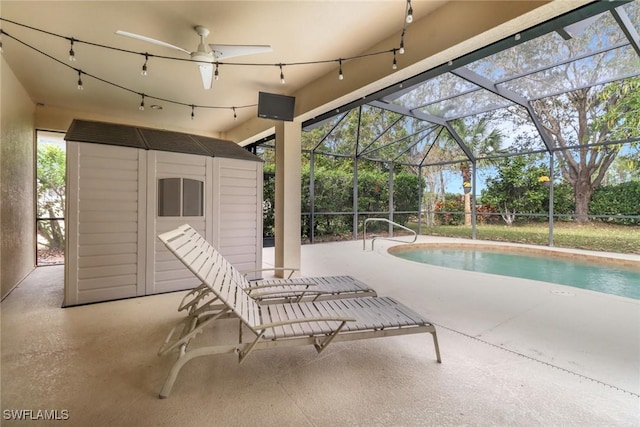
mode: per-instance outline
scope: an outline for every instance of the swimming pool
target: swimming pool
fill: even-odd
[[[538,252],[534,253],[512,252],[504,247],[502,249],[469,245],[453,247],[428,245],[404,245],[391,248],[389,252],[403,259],[445,267],[542,281],[564,285],[636,299],[640,299],[640,264],[637,269],[621,265],[605,265],[596,263],[592,260],[570,259],[561,257],[558,252],[544,255]]]

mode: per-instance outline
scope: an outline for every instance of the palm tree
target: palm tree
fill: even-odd
[[[497,152],[501,147],[503,140],[503,133],[497,128],[490,129],[488,125],[491,117],[487,115],[482,116],[473,116],[452,121],[452,126],[460,138],[469,148],[476,157],[481,157],[488,154]],[[472,169],[472,163],[468,161],[460,164],[460,170],[463,183],[471,183]],[[471,225],[471,192],[464,192],[465,225]],[[454,141],[452,137],[450,141]]]

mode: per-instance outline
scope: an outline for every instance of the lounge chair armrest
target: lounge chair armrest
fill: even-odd
[[[301,323],[320,322],[337,321],[335,322],[352,322],[357,320],[353,318],[341,317],[314,317],[312,318],[308,318],[285,320],[287,321],[274,322],[255,326],[253,329],[258,330],[263,330],[270,329],[276,327],[288,325]]]
[[[245,276],[246,276],[252,273],[255,273],[267,271],[281,271],[285,272],[288,271],[289,273],[287,277],[287,278],[291,278],[294,272],[299,271],[301,270],[299,268],[279,267],[272,267],[270,268],[265,268],[253,270],[244,270],[239,272]]]
[[[308,295],[318,295],[331,294],[327,291],[315,290],[304,290],[296,291],[288,290],[283,292],[285,292],[287,296],[294,297],[298,300]],[[273,291],[267,291],[259,292],[249,295],[258,301],[261,301],[262,299],[271,295],[279,295],[284,293],[280,290],[275,290]]]
[[[303,287],[303,285],[306,290],[310,287],[318,286],[314,283],[279,283],[275,284],[269,284],[254,286],[249,287],[251,288],[245,289],[245,290],[250,293],[255,290],[263,289],[268,288],[272,288],[292,286],[299,286]]]

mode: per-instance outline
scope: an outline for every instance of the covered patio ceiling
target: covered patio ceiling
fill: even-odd
[[[429,158],[430,148],[435,145],[451,147],[450,141],[458,145],[448,156],[447,163],[525,153],[548,152],[561,148],[545,130],[544,120],[536,109],[536,102],[543,100],[560,100],[570,92],[596,87],[603,87],[609,83],[640,75],[640,0],[626,2],[596,2],[451,61],[304,123],[303,129],[316,132],[317,137],[308,142],[304,149],[321,153],[412,165],[432,165],[434,160]],[[350,147],[340,146],[341,128],[346,127],[350,114],[360,114],[359,106],[364,112],[378,115],[377,128],[367,135],[368,139],[359,139]],[[481,121],[486,124],[489,133],[493,128],[508,134],[499,150],[492,151],[464,131]],[[570,146],[586,145],[584,141],[571,140]],[[640,129],[628,142],[640,140]],[[517,127],[510,123],[509,116],[517,117]],[[260,142],[268,145],[270,137]]]
[[[296,120],[305,121],[406,79],[521,30],[587,4],[589,0],[554,1],[544,0],[502,1],[412,0],[414,20],[403,32],[406,0],[380,1],[101,1],[28,1],[0,0],[3,58],[36,107],[36,126],[41,129],[66,130],[73,118],[105,121],[193,133],[227,139],[246,145],[272,133],[274,122],[256,117],[257,91],[296,96]],[[272,52],[221,60],[218,80],[209,91],[204,89],[197,67],[185,52],[115,34],[120,30],[142,35],[190,51],[196,49],[199,39],[193,28],[200,25],[211,30],[204,43],[272,45]],[[397,56],[397,69],[391,69],[392,49],[398,49],[403,33],[407,53]],[[343,58],[344,80],[338,80],[339,58]],[[76,62],[68,61],[72,41]],[[80,76],[85,90],[75,90]],[[147,64],[147,76],[140,75],[142,65]],[[143,100],[147,107],[143,112],[137,109]],[[287,82],[281,85],[281,69]],[[152,103],[163,109],[150,109]]]

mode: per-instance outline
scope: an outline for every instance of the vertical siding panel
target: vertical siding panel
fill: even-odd
[[[66,158],[66,187],[65,228],[66,232],[65,255],[65,293],[63,306],[70,306],[78,303],[78,232],[79,226],[78,219],[79,215],[78,208],[78,182],[79,178],[78,167],[79,149],[78,142],[67,141]]]
[[[221,234],[218,247],[221,253],[225,257],[240,270],[253,270],[261,268],[262,236],[262,165],[258,162],[249,162],[232,159],[219,159],[220,169],[219,185],[220,197],[218,216],[221,220],[220,228]]]
[[[138,150],[138,201],[137,230],[138,238],[137,269],[137,283],[136,292],[137,296],[142,296],[146,294],[147,254],[147,247],[148,243],[146,237],[148,234],[146,229],[147,201],[148,201],[147,194],[147,151]]]
[[[211,243],[216,249],[220,250],[222,225],[221,220],[221,159],[219,158],[213,158],[213,170],[211,191],[212,197],[212,207],[210,216],[213,232]]]
[[[143,260],[144,252],[140,246],[140,220],[142,213],[140,207],[140,175],[140,156],[143,151],[132,148],[71,142],[72,150],[69,186],[72,197],[68,198],[69,244],[69,299],[64,304],[70,305],[139,296],[139,290],[144,280]]]

